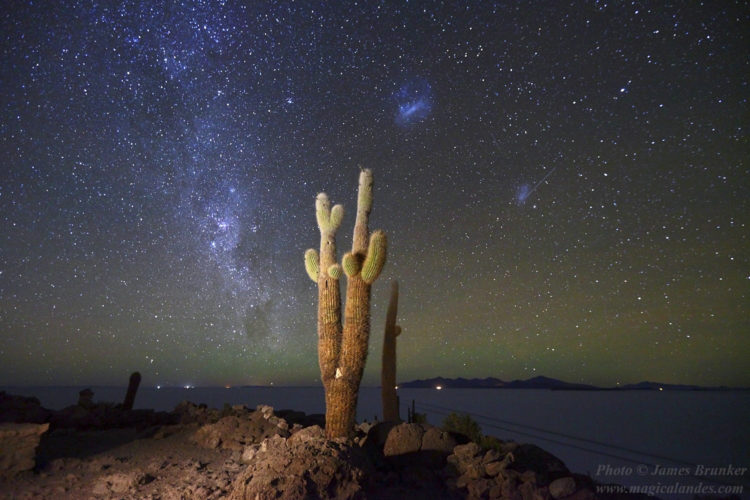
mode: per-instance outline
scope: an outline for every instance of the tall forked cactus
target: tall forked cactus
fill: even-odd
[[[305,267],[310,278],[318,284],[318,355],[326,403],[326,435],[329,439],[349,436],[354,429],[358,392],[367,355],[370,329],[370,308],[371,286],[379,275],[385,262],[387,243],[385,235],[381,230],[370,234],[368,220],[372,205],[372,173],[368,168],[360,172],[357,210],[352,250],[343,256],[341,266],[336,261],[335,234],[343,219],[343,209],[340,204],[331,208],[326,193],[320,193],[316,200],[316,215],[321,236],[320,253],[311,248],[305,252]],[[338,279],[343,271],[347,277],[347,287],[344,324],[342,328],[340,291]]]
[[[400,420],[399,411],[399,404],[396,389],[396,341],[401,332],[401,327],[396,324],[399,292],[398,281],[393,280],[390,298],[386,316],[382,356],[381,381],[381,389],[383,416],[384,421],[396,421]]]

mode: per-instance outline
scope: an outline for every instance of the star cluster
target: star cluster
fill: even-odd
[[[497,376],[506,380],[542,374],[572,381],[605,384],[652,379],[668,382],[748,385],[750,262],[748,157],[748,8],[742,2],[657,4],[642,2],[274,2],[184,1],[179,3],[65,0],[58,2],[19,2],[1,7],[0,144],[3,160],[0,200],[0,384],[123,383],[131,371],[140,370],[147,384],[316,384],[316,291],[302,267],[302,251],[319,243],[312,205],[320,190],[348,209],[339,238],[340,250],[350,243],[358,166],[372,168],[376,179],[372,225],[389,234],[389,261],[374,289],[373,333],[365,382],[376,382],[389,280],[401,282],[399,379],[434,376]]]

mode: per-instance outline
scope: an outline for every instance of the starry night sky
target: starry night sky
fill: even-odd
[[[177,2],[62,1],[2,3],[1,14],[0,106],[0,384],[125,384],[130,371],[141,370],[145,384],[318,384],[316,347],[316,287],[305,274],[302,252],[319,244],[313,201],[320,190],[349,210],[339,233],[339,256],[350,245],[359,166],[373,169],[376,188],[370,226],[387,231],[390,251],[385,271],[373,288],[373,332],[364,383],[378,384],[384,314],[392,278],[400,281],[399,380],[435,376],[526,378],[542,374],[571,381],[610,385],[641,380],[750,386],[750,276],[749,87],[750,10],[744,2],[432,2]]]

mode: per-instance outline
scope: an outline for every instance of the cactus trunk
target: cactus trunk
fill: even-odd
[[[398,281],[393,281],[390,298],[386,318],[382,356],[381,385],[381,391],[383,414],[384,421],[396,421],[400,420],[398,399],[396,388],[396,345],[397,337],[400,333],[401,329],[396,323],[399,292]]]
[[[370,328],[370,307],[371,285],[379,275],[384,264],[387,246],[385,234],[381,232],[369,233],[368,221],[372,203],[372,174],[368,169],[360,172],[357,213],[355,224],[352,252],[345,255],[340,266],[336,261],[335,233],[343,217],[343,210],[338,204],[331,209],[327,196],[322,192],[316,200],[316,214],[321,235],[320,256],[313,250],[305,251],[305,266],[308,274],[318,285],[318,334],[319,338],[318,351],[321,376],[326,395],[326,434],[328,438],[348,437],[354,429],[358,392],[367,356]],[[348,278],[345,312],[345,320],[342,328],[339,280],[342,270]]]

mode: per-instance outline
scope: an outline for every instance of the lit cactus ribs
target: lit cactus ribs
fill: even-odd
[[[330,206],[330,201],[325,193],[320,193],[316,199],[316,216],[321,236],[319,253],[312,249],[307,250],[304,255],[305,268],[310,278],[318,284],[318,355],[326,402],[326,434],[329,439],[349,436],[354,428],[358,392],[367,356],[370,328],[370,312],[371,286],[381,273],[386,260],[387,242],[385,234],[381,230],[370,233],[368,225],[372,202],[372,172],[366,168],[360,172],[357,209],[352,250],[344,255],[341,264],[337,263],[335,234],[342,221],[344,212],[341,205]],[[342,325],[340,288],[339,279],[343,273],[347,278],[347,288],[343,327]]]

